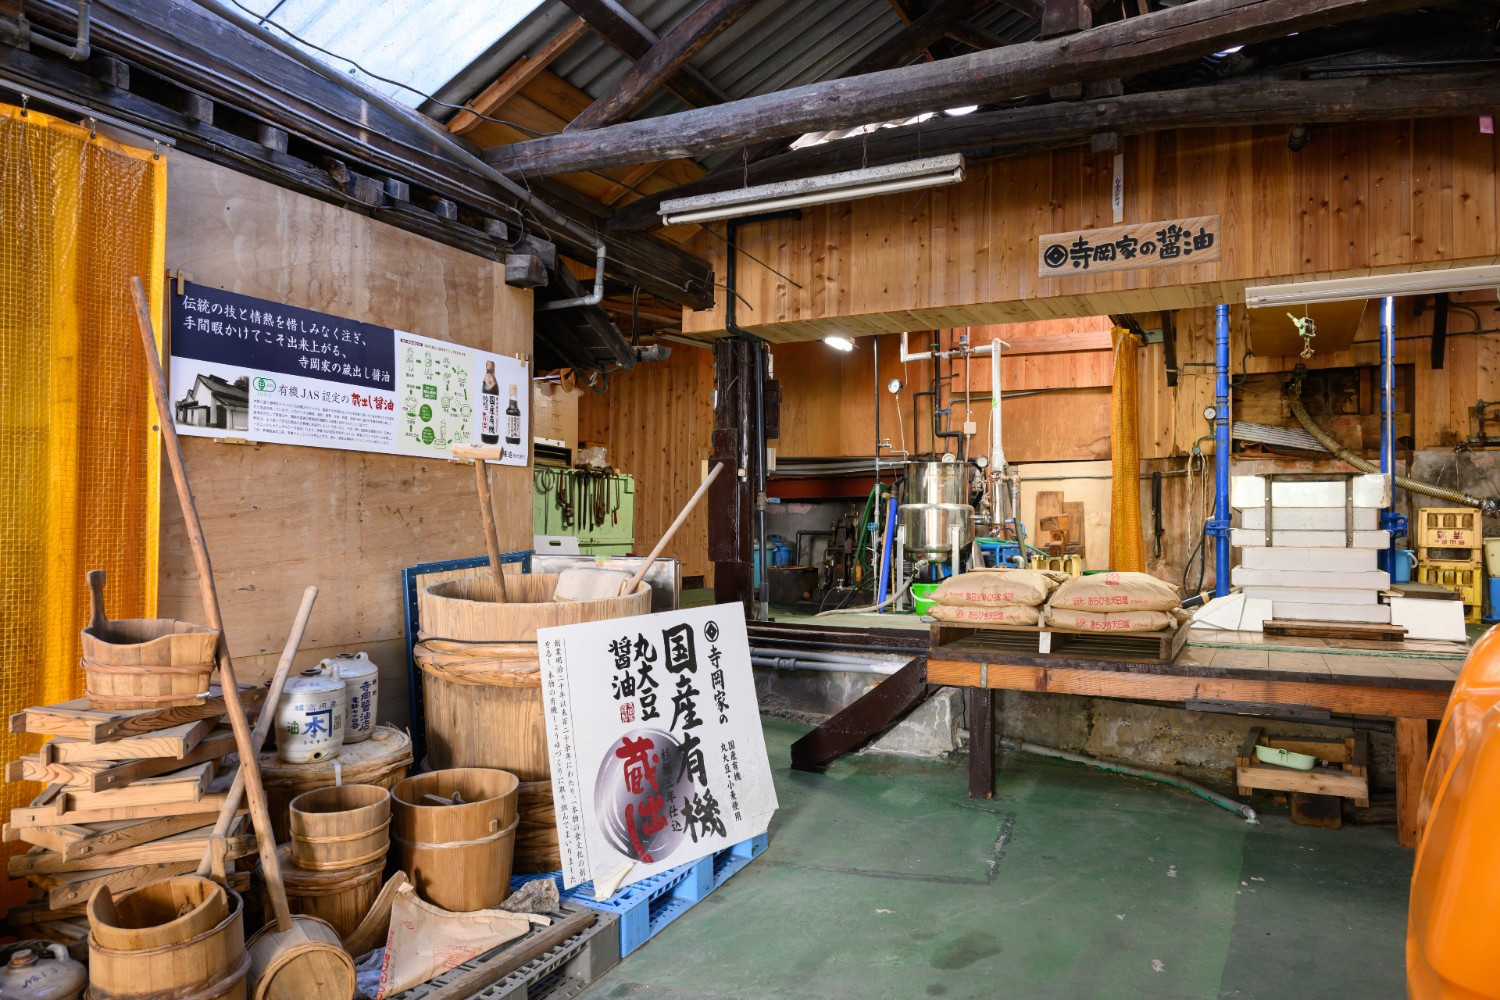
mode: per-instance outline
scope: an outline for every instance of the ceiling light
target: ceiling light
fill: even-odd
[[[843,352],[849,352],[853,350],[854,346],[854,341],[846,337],[836,335],[832,335],[824,338],[824,343],[837,350]]]
[[[949,154],[909,162],[847,171],[663,201],[658,210],[665,226],[688,224],[921,189],[963,182],[966,162],[961,154]]]
[[[1418,271],[1253,287],[1245,289],[1245,305],[1251,308],[1282,307],[1323,302],[1350,301],[1391,296],[1406,296],[1454,292],[1481,288],[1492,289],[1500,285],[1500,266],[1487,265]]]

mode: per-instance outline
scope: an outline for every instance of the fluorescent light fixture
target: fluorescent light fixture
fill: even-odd
[[[853,340],[842,336],[832,335],[824,338],[824,343],[837,350],[843,352],[848,352],[852,351],[855,345]]]
[[[1500,266],[1488,265],[1437,269],[1245,288],[1245,305],[1250,308],[1283,307],[1314,303],[1348,301],[1395,296],[1408,296],[1500,287]]]
[[[663,201],[658,210],[665,225],[689,224],[928,188],[962,182],[965,176],[965,162],[962,154],[949,154],[909,162],[847,171]]]

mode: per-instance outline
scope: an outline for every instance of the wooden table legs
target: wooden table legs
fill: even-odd
[[[967,691],[967,711],[969,726],[969,776],[968,797],[975,798],[993,799],[995,791],[995,765],[996,747],[994,725],[993,688],[969,687]]]
[[[1414,848],[1417,843],[1417,817],[1422,787],[1429,754],[1428,720],[1424,718],[1399,718],[1395,720],[1398,838],[1402,846]]]

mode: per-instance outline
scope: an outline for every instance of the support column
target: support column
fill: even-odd
[[[1215,540],[1215,597],[1227,596],[1230,589],[1230,539],[1229,478],[1231,454],[1229,380],[1229,306],[1218,305],[1216,312],[1215,441],[1215,511],[1206,526],[1206,533]]]
[[[1424,718],[1395,718],[1398,839],[1402,846],[1415,848],[1418,840],[1418,825],[1417,820],[1422,789],[1429,756],[1428,720]]]
[[[768,357],[763,342],[747,337],[728,337],[715,343],[715,421],[712,440],[712,459],[728,466],[709,488],[708,554],[715,564],[715,598],[718,603],[741,602],[749,618],[753,616],[753,547],[761,456],[757,443],[758,416],[767,424],[765,437],[774,437],[775,386],[765,368]],[[756,384],[773,389],[758,408],[755,391]]]

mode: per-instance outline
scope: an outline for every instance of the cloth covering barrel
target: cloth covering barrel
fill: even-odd
[[[497,768],[512,772],[522,781],[520,822],[515,837],[514,863],[521,872],[552,871],[560,867],[555,826],[536,634],[539,628],[649,614],[651,589],[643,584],[632,595],[589,601],[553,602],[559,574],[519,574],[506,577],[509,602],[497,604],[493,579],[478,577],[445,581],[424,587],[419,596],[421,639],[413,654],[422,673],[428,759],[434,768],[474,767]]]

